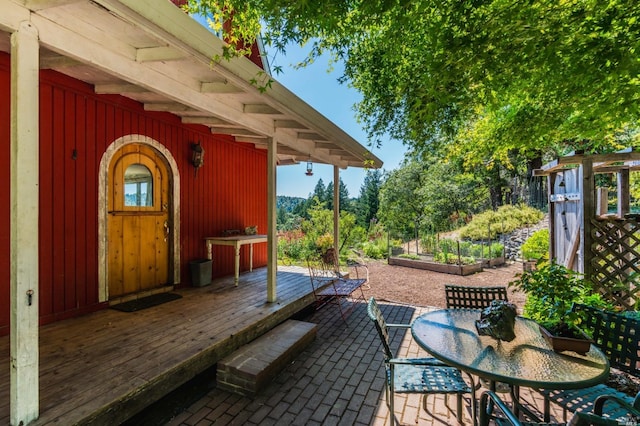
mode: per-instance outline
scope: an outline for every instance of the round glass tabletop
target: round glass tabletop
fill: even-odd
[[[537,322],[517,316],[515,327],[516,338],[512,342],[500,341],[492,337],[478,335],[474,322],[480,318],[480,310],[462,309],[444,309],[426,313],[417,318],[412,325],[412,334],[417,343],[435,357],[451,365],[489,380],[536,388],[555,389],[583,388],[604,382],[609,373],[609,364],[605,355],[593,345],[584,356],[573,352],[554,352],[541,334]]]

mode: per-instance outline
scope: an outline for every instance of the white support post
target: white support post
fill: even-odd
[[[268,252],[267,265],[267,302],[276,302],[277,298],[277,224],[276,181],[277,153],[277,141],[273,138],[269,138],[267,156],[267,198],[267,224],[268,228],[267,233],[267,248]]]
[[[38,336],[39,264],[38,260],[39,172],[39,50],[38,31],[29,21],[20,23],[18,30],[11,35],[11,144],[10,161],[11,165],[10,266],[10,295],[11,299],[10,354],[11,371],[10,384],[10,421],[12,425],[26,425],[39,417],[39,355]]]

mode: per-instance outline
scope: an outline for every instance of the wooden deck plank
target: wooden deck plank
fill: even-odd
[[[145,406],[213,365],[220,359],[262,334],[313,302],[307,268],[280,267],[278,271],[278,302],[266,303],[266,267],[241,275],[239,287],[234,286],[233,277],[215,281],[210,286],[177,290],[183,298],[162,305],[131,313],[125,313],[109,309],[40,327],[40,419],[34,424],[111,424],[122,421]],[[9,368],[0,369],[0,424],[9,424]],[[9,359],[9,336],[0,337],[0,354]]]

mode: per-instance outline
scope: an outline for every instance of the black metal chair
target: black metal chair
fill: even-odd
[[[454,309],[483,309],[487,307],[495,300],[503,300],[508,301],[507,287],[503,286],[482,287],[478,286],[469,286],[446,284],[445,288],[446,302],[447,308]],[[496,390],[501,393],[510,391],[510,385],[499,382],[494,384]],[[492,386],[481,378],[476,385],[476,390],[480,388],[482,380],[486,386]]]
[[[579,326],[591,336],[594,343],[599,349],[603,351],[609,360],[610,366],[635,376],[640,376],[640,320],[589,306],[581,304],[574,304],[572,310],[580,315],[584,322]],[[594,409],[597,398],[604,394],[614,397],[637,409],[640,409],[640,393],[634,398],[604,384],[599,384],[588,388],[560,390],[539,390],[545,397],[545,415],[549,410],[549,403],[553,402],[562,407],[565,411],[578,412],[588,412]],[[606,416],[616,418],[620,416],[621,410],[620,404],[606,404],[602,409]]]
[[[493,300],[503,300],[508,301],[507,288],[503,286],[485,287],[468,286],[445,284],[445,291],[447,308],[464,309],[482,309],[490,305]]]
[[[594,413],[577,412],[568,423],[545,423],[526,421],[522,421],[512,412],[510,408],[498,395],[491,391],[486,391],[480,396],[479,421],[479,426],[488,426],[492,424],[500,426],[504,425],[517,426],[588,426],[594,425],[599,426],[615,426],[637,424],[637,420],[640,419],[640,412],[622,400],[615,396],[611,395],[602,395],[598,397],[598,401],[594,406]],[[615,419],[602,416],[602,408],[605,402],[613,403],[619,405],[621,412],[625,413],[623,417]]]
[[[390,346],[389,328],[394,327],[410,328],[410,324],[387,324],[379,307],[374,298],[370,298],[368,304],[368,315],[373,322],[382,342],[385,370],[385,389],[387,404],[390,411],[390,424],[393,425],[395,420],[394,405],[394,397],[395,393],[418,394],[423,394],[423,406],[426,411],[426,398],[428,394],[455,394],[457,398],[457,419],[462,423],[462,394],[471,393],[473,402],[472,411],[475,404],[475,392],[464,380],[461,373],[457,368],[451,367],[434,358],[396,358]],[[475,411],[472,415],[475,419]]]

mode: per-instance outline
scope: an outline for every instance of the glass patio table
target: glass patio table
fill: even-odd
[[[411,328],[413,337],[420,346],[435,357],[450,365],[494,383],[503,382],[511,385],[513,401],[518,403],[518,390],[520,386],[549,389],[574,389],[588,387],[605,381],[609,373],[609,362],[603,352],[593,345],[584,356],[574,352],[554,352],[541,334],[537,322],[517,316],[514,330],[516,337],[512,342],[500,341],[489,336],[479,336],[475,326],[475,321],[480,318],[481,310],[469,309],[442,309],[423,314],[414,321]]]

